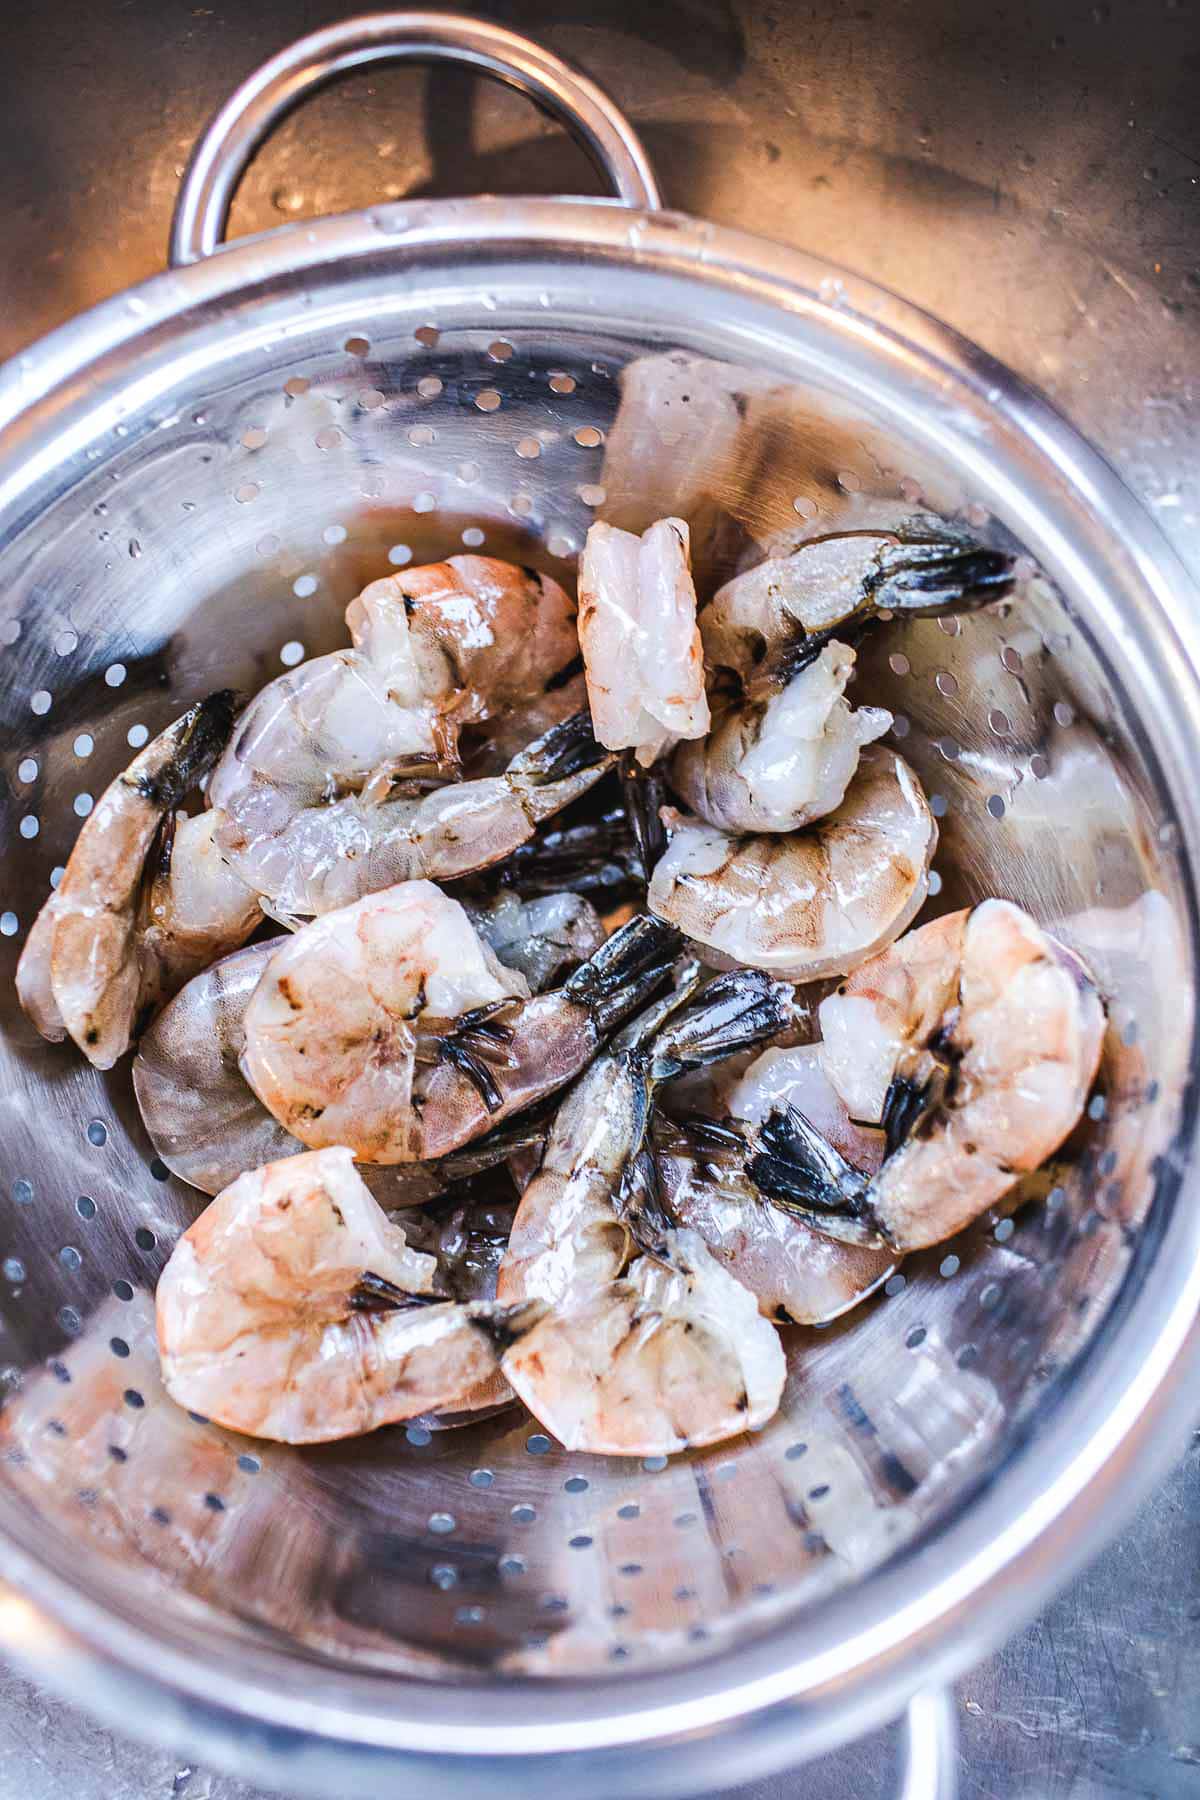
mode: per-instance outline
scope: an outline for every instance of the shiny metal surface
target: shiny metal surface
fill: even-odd
[[[1039,722],[1043,729],[1052,729],[1049,726],[1049,719],[1045,713],[1045,702],[1043,702],[1042,691],[1039,689],[1034,689],[1034,694],[1029,703],[1029,713],[1031,713],[1031,719],[1027,725],[1022,725],[1022,729],[1025,731],[1033,731],[1033,729]],[[974,844],[977,839],[985,844],[991,841],[986,841],[986,839],[979,839],[979,830],[975,830],[975,826],[980,823],[974,819],[972,814],[970,814],[970,806],[966,805],[966,801],[964,801],[964,832],[966,832],[966,841],[969,844]],[[1136,867],[1139,859],[1136,854],[1132,856],[1128,862],[1124,862],[1121,859],[1117,860],[1117,884],[1123,880],[1126,882],[1131,882],[1135,879],[1135,875],[1130,875],[1130,871]],[[855,323],[855,307],[856,295],[850,294],[852,295],[847,295],[846,306],[837,311],[844,311],[844,317],[846,317],[846,324],[847,334],[849,332]],[[918,717],[918,728],[914,734],[918,740],[921,740],[921,734],[928,734],[928,728],[933,721],[926,717],[928,716],[922,715]],[[219,450],[222,448],[232,448],[232,440],[228,434],[228,427],[225,427],[225,434],[216,434],[218,437],[218,447],[214,451],[214,455],[219,454]],[[649,244],[649,259],[653,260],[658,256],[658,261],[662,261],[662,253],[658,244],[652,241]],[[541,500],[547,498],[547,493],[555,500],[558,495],[558,490],[554,490],[554,488],[541,488],[538,491],[538,496]],[[1019,742],[1022,742],[1022,749],[1029,754],[1034,754],[1029,747],[1029,743],[1034,742],[1043,742],[1038,738],[1025,738]],[[1101,762],[1097,767],[1101,773],[1101,779],[1105,778],[1106,773],[1110,767],[1110,763],[1106,763],[1101,757]],[[1117,789],[1117,797],[1119,797],[1119,806],[1117,806],[1117,811],[1120,815],[1124,805],[1124,800]],[[950,432],[951,437],[950,427],[945,427],[941,428],[941,436],[943,436],[943,448],[945,448],[946,432]],[[1112,503],[1119,512],[1119,495],[1112,495]],[[1117,848],[1119,848],[1119,844],[1121,844],[1121,825],[1117,830]],[[135,563],[140,562],[140,556],[134,556],[131,554],[129,561]],[[1041,876],[1045,872],[1045,866],[1039,869],[1034,869],[1034,873],[1040,873]],[[479,355],[480,351],[479,346],[467,346],[475,350],[475,355]],[[322,349],[322,355],[329,355],[329,346],[327,346]],[[1036,650],[1036,657],[1038,657],[1038,661],[1042,661],[1042,653],[1040,650]],[[419,518],[426,516],[424,515],[417,515],[417,518],[414,518],[414,524],[419,524]],[[1007,670],[1007,675],[1012,678],[1016,671],[1011,670]],[[919,331],[919,322],[913,321],[912,326]],[[903,310],[900,310],[893,316],[900,320],[900,316]],[[398,383],[399,391],[404,392],[403,383]],[[40,664],[34,658],[34,668],[40,668]],[[642,256],[646,256],[646,253],[639,244],[639,252],[642,252]],[[1115,608],[1110,607],[1110,617],[1114,616]],[[1132,984],[1137,986],[1137,981],[1141,980],[1141,976],[1135,976],[1135,983]],[[144,445],[142,445],[142,461],[146,461],[146,457],[144,457]],[[49,662],[49,651],[42,660]],[[484,517],[489,518],[488,513],[480,513],[479,517]],[[247,507],[250,502],[236,502],[236,504],[242,504]],[[107,473],[112,473],[112,468],[107,468],[103,471]],[[1074,573],[1078,577],[1079,571],[1077,564]],[[1049,627],[1049,635],[1054,635],[1054,630]],[[27,650],[21,650],[20,655],[28,654]],[[358,474],[358,464],[354,464],[354,469]],[[498,495],[493,494],[493,502],[498,499]],[[139,628],[142,628],[142,620],[139,616]],[[95,671],[99,672],[99,664],[95,664]],[[1101,1228],[1096,1228],[1096,1236],[1101,1232]],[[951,646],[949,647],[956,651],[958,647],[956,643],[955,646]],[[517,359],[515,358],[509,358],[509,364]],[[171,443],[171,437],[167,436],[167,443]],[[126,576],[126,580],[128,580],[128,572],[122,571]],[[941,646],[937,646],[937,652],[941,652]],[[167,433],[171,432],[171,428],[166,427]],[[378,497],[374,497],[374,499],[383,499],[380,494]],[[1130,801],[1130,805],[1135,806],[1135,801]],[[133,434],[137,440],[137,429]],[[281,601],[281,605],[286,605],[286,601]],[[945,1292],[950,1291],[950,1287],[946,1287]],[[808,400],[808,391],[806,391],[806,400]],[[193,554],[201,554],[197,551],[193,551]],[[1025,657],[1025,653],[1022,649],[1022,657]],[[976,755],[980,753],[976,751],[971,753]],[[933,1289],[937,1292],[941,1292],[941,1289]],[[602,414],[597,414],[597,418],[604,415]],[[131,537],[130,544],[135,541]],[[1135,671],[1135,679],[1137,679],[1137,671]],[[328,448],[335,448],[337,447],[332,445]],[[537,472],[542,474],[542,468]],[[107,528],[102,526],[98,529],[105,529]],[[949,670],[944,670],[948,673],[953,673]],[[953,1382],[958,1377],[952,1377]],[[706,239],[711,243],[712,243],[712,239]],[[515,400],[516,400],[516,396],[510,396]],[[914,666],[916,666],[916,659],[914,659]],[[1070,704],[1070,702],[1063,702],[1063,704]],[[1117,891],[1121,891],[1118,885],[1117,887]],[[745,325],[745,320],[740,321]],[[712,252],[709,252],[709,256],[712,256]],[[1042,639],[1042,643],[1045,643],[1045,639]],[[1083,880],[1087,880],[1087,877],[1083,877]],[[759,1449],[756,1444],[755,1450]],[[1051,703],[1051,714],[1052,712],[1052,701]],[[718,245],[718,250],[720,250],[720,245]],[[439,349],[444,346],[439,345]],[[273,502],[268,502],[268,504],[273,504]],[[1119,727],[1119,722],[1117,722],[1117,727]],[[941,750],[937,754],[941,755]],[[1128,832],[1126,832],[1126,837],[1128,837]],[[31,671],[31,680],[32,678],[32,669]],[[429,248],[427,244],[425,248]],[[669,257],[667,257],[667,261],[669,261]],[[814,282],[812,286],[816,286]],[[733,311],[731,307],[729,311]],[[126,423],[128,423],[128,419],[126,419]],[[254,500],[258,500],[256,496]],[[204,554],[208,554],[206,550]],[[1126,576],[1126,580],[1128,580],[1128,576]],[[162,605],[162,603],[158,603],[158,605]],[[1042,669],[1039,673],[1043,673]],[[1058,724],[1058,722],[1054,722],[1054,724]],[[1067,727],[1063,727],[1063,729],[1067,729]],[[1074,754],[1074,752],[1070,752],[1070,754]],[[960,775],[958,779],[962,779]],[[1133,817],[1131,813],[1129,817]],[[1072,869],[1072,873],[1074,873],[1074,869]],[[133,1179],[133,1175],[131,1175],[131,1179]],[[990,1255],[990,1253],[986,1253],[986,1255]],[[995,1310],[999,1310],[998,1306]],[[137,541],[140,545],[140,540]],[[507,321],[507,314],[506,316],[506,323]],[[281,622],[281,629],[282,627],[282,620]]]
[[[233,196],[245,167],[274,126],[297,104],[323,84],[362,66],[410,60],[451,62],[496,77],[559,117],[585,145],[624,204],[651,209],[661,203],[647,156],[623,116],[594,82],[527,38],[461,14],[406,12],[365,14],[311,34],[285,49],[232,95],[198,143],[183,180],[172,223],[169,260],[174,267],[213,253],[221,241]]]

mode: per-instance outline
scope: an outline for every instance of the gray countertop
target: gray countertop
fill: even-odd
[[[1048,0],[1000,7],[984,0],[664,0],[517,0],[482,9],[584,64],[614,92],[644,135],[670,205],[800,244],[870,274],[939,314],[1043,387],[1106,451],[1195,569],[1200,566],[1200,9],[1196,0]],[[6,356],[86,305],[161,268],[174,187],[204,118],[251,67],[292,37],[352,10],[326,1],[59,0],[6,18],[0,73],[0,356]],[[1027,1630],[958,1684],[962,1792],[970,1800],[1072,1800],[1200,1795],[1200,1454],[1196,1443],[1126,1533]],[[381,71],[328,90],[282,130],[248,176],[233,212],[235,232],[417,192],[597,190],[587,161],[516,97],[454,72]],[[0,1672],[0,1798],[246,1800],[245,1787],[114,1736],[15,1675]],[[884,1733],[821,1767],[743,1791],[745,1800],[801,1793],[814,1800],[886,1791],[891,1744]]]

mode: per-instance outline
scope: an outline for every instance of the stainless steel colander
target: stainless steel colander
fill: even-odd
[[[90,312],[0,373],[0,628],[4,862],[0,875],[3,1235],[0,1244],[0,1636],[12,1653],[112,1718],[257,1776],[321,1794],[412,1778],[424,1793],[663,1793],[744,1780],[911,1708],[908,1792],[949,1792],[944,1709],[929,1691],[1028,1614],[1132,1507],[1176,1444],[1198,1362],[1200,1231],[1193,1176],[1198,680],[1189,639],[1197,601],[1169,550],[1106,465],[1004,369],[886,292],[801,254],[659,210],[652,176],[629,126],[594,86],[524,40],[476,21],[413,13],[349,21],[304,40],[251,78],[213,123],[186,176],[172,236],[172,272]],[[757,449],[703,504],[723,526],[701,536],[702,586],[758,547],[819,530],[822,517],[920,495],[1024,556],[1014,598],[972,617],[881,630],[862,657],[860,690],[885,703],[942,819],[937,906],[999,893],[1021,901],[1085,954],[1113,1001],[1102,1079],[1084,1124],[1013,1215],[918,1258],[845,1325],[789,1335],[790,1379],[781,1415],[759,1435],[665,1463],[568,1456],[517,1410],[455,1432],[411,1427],[303,1452],[242,1441],[174,1408],[158,1386],[150,1299],[159,1267],[201,1200],[152,1159],[123,1069],[106,1078],[35,1036],[14,1003],[15,954],[93,799],[144,737],[217,685],[251,690],[289,664],[342,642],[341,609],[366,579],[393,565],[476,545],[566,574],[593,516],[637,523],[651,491],[608,445],[630,363],[671,350],[718,362],[744,394]],[[494,72],[568,119],[609,172],[621,202],[481,200],[397,205],[277,231],[214,253],[240,170],[280,113],[324,78],[371,59],[452,55]],[[655,499],[666,487],[689,427],[667,419],[652,458]]]

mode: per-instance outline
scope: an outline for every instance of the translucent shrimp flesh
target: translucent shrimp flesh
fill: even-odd
[[[496,1374],[497,1353],[540,1315],[540,1307],[506,1309],[480,1302],[465,1305],[431,1298],[436,1259],[409,1249],[402,1229],[388,1220],[358,1176],[348,1149],[326,1149],[248,1172],[213,1201],[178,1242],[160,1278],[156,1299],[159,1346],[165,1387],[177,1402],[233,1430],[286,1443],[314,1443],[352,1436],[428,1412],[455,1411]]]
[[[679,943],[674,929],[643,915],[620,930],[560,988],[531,1000],[525,978],[502,966],[478,937],[462,907],[430,883],[410,881],[315,921],[288,940],[270,960],[245,1012],[242,1072],[262,1102],[291,1134],[313,1148],[346,1143],[363,1162],[391,1164],[440,1158],[573,1078],[595,1053],[606,1035],[660,984]]]
[[[633,1022],[587,1070],[554,1118],[541,1166],[522,1196],[496,1290],[502,1304],[541,1300],[552,1310],[501,1363],[508,1381],[537,1417],[568,1447],[604,1453],[659,1454],[729,1436],[766,1420],[777,1406],[783,1379],[783,1352],[751,1295],[712,1260],[696,1233],[675,1231],[655,1206],[647,1145],[655,1090],[684,1071],[724,1057],[781,1030],[791,1005],[786,990],[755,971],[720,976],[697,994],[694,972],[682,977],[676,991]]]
[[[763,1131],[774,1135],[781,1152],[779,1167],[753,1170],[782,1203],[792,1203],[823,1230],[853,1242],[913,1251],[939,1243],[1003,1200],[1021,1175],[1039,1168],[1061,1145],[1081,1117],[1099,1064],[1105,1032],[1106,1011],[1093,979],[1080,959],[1009,901],[993,899],[911,935],[925,944],[906,942],[864,966],[820,1008],[822,1027],[834,1049],[824,1057],[824,1068],[836,1087],[848,1065],[850,1038],[861,1033],[866,1079],[842,1091],[851,1111],[868,1108],[881,1115],[891,1149],[879,1171],[868,1178],[853,1168],[798,1111],[775,1115]],[[877,1099],[885,1070],[889,1078],[882,1106]]]
[[[542,993],[593,955],[605,943],[607,934],[595,908],[582,894],[564,891],[524,900],[512,888],[502,887],[487,904],[464,903],[473,924],[503,965],[524,975],[532,993]]]
[[[689,557],[688,525],[680,518],[664,518],[653,525],[640,537],[604,523],[593,524],[588,533],[579,567],[579,627],[593,727],[598,741],[610,749],[632,749],[638,763],[647,767],[677,740],[704,737],[710,722]]]
[[[795,833],[735,836],[681,815],[671,815],[669,847],[653,871],[647,895],[651,911],[676,925],[721,966],[743,963],[799,983],[849,971],[899,935],[918,911],[928,892],[928,868],[938,841],[936,824],[916,774],[895,752],[873,744],[865,750],[842,804],[826,818]]]
[[[317,916],[407,879],[422,878],[441,881],[462,877],[500,862],[529,840],[538,826],[595,784],[612,762],[594,741],[586,714],[577,714],[519,752],[502,775],[440,785],[418,796],[389,772],[360,790],[329,802],[293,809],[284,821],[260,833],[256,823],[218,826],[217,839],[239,876],[268,900],[275,915],[285,919]]]
[[[733,832],[793,832],[838,807],[858,766],[861,748],[882,736],[892,723],[892,714],[876,706],[852,709],[843,695],[856,661],[853,649],[834,640],[826,644],[798,670],[775,669],[757,679],[741,697],[714,702],[714,725],[704,740],[679,744],[670,762],[670,783],[683,802],[707,824]]]
[[[35,920],[17,970],[17,989],[22,1004],[43,1035],[57,1040],[68,1034],[95,1066],[109,1069],[129,1046],[146,1014],[197,969],[243,941],[262,916],[256,897],[227,870],[214,850],[210,831],[201,820],[176,820],[176,809],[220,754],[233,723],[233,696],[224,692],[210,696],[157,736],[109,786],[82,827],[60,883]]]

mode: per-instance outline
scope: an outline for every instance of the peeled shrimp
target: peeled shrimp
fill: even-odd
[[[497,1350],[541,1311],[429,1301],[436,1259],[410,1250],[403,1231],[386,1218],[355,1171],[349,1150],[332,1148],[248,1172],[216,1198],[178,1242],[160,1278],[157,1293],[158,1336],[165,1388],[178,1403],[247,1434],[290,1443],[321,1442],[354,1435],[430,1411],[453,1410],[495,1372]]]
[[[705,657],[710,668],[729,670],[748,682],[767,656],[777,655],[811,635],[825,634],[851,621],[862,622],[881,613],[921,616],[982,604],[1001,596],[1011,586],[1013,559],[1005,553],[989,549],[932,515],[919,515],[895,530],[866,529],[811,539],[788,556],[770,558],[723,585],[698,616]]]
[[[892,723],[892,714],[878,707],[851,708],[843,696],[855,662],[854,650],[833,640],[789,678],[786,669],[759,677],[744,696],[717,706],[714,726],[704,741],[679,744],[670,763],[670,781],[682,800],[707,824],[735,832],[792,832],[837,808],[857,768],[862,747],[882,736]]]
[[[598,741],[611,749],[631,748],[644,768],[678,740],[704,737],[710,722],[689,557],[689,526],[680,518],[664,518],[649,528],[641,537],[600,522],[589,528],[579,567],[579,632],[594,730]]]
[[[321,914],[405,880],[421,877],[443,881],[463,876],[503,860],[531,837],[537,826],[596,783],[612,761],[595,743],[586,715],[580,714],[557,726],[518,754],[503,775],[442,786],[418,798],[395,793],[388,777],[328,804],[301,807],[268,831],[226,821],[217,828],[218,842],[240,876],[269,900],[275,913],[285,919]]]
[[[566,1083],[592,1058],[607,1032],[661,982],[679,941],[675,931],[643,915],[618,932],[558,990],[531,1000],[525,978],[503,967],[475,932],[463,908],[430,883],[410,881],[305,926],[272,957],[245,1012],[242,1070],[256,1094],[286,1129],[311,1147],[347,1143],[361,1161],[388,1164],[439,1158]]]
[[[612,1453],[658,1454],[732,1435],[771,1417],[784,1380],[782,1351],[751,1296],[709,1258],[696,1233],[672,1231],[645,1185],[647,1137],[655,1088],[687,1070],[724,1057],[782,1029],[790,1007],[786,990],[755,972],[722,975],[696,995],[694,974],[622,1032],[577,1083],[555,1117],[540,1169],[523,1194],[496,1287],[500,1302],[545,1301],[553,1311],[501,1363],[508,1381],[539,1419],[569,1448]]]
[[[248,884],[260,888],[260,869],[272,842],[298,813],[359,791],[386,772],[446,774],[456,762],[459,725],[485,719],[540,695],[549,679],[578,653],[573,604],[554,580],[494,559],[464,555],[372,582],[346,609],[352,647],[311,660],[265,686],[247,708],[210,784],[209,801],[225,817],[221,843]]]
[[[510,1385],[540,1421],[567,1449],[612,1455],[662,1455],[720,1441],[763,1426],[778,1409],[786,1371],[784,1354],[774,1327],[760,1314],[755,1297],[711,1256],[698,1232],[667,1230],[654,1256],[638,1256],[624,1274],[568,1311],[550,1313],[504,1355],[501,1366]]]
[[[110,1068],[129,1046],[143,1014],[206,963],[244,940],[262,916],[256,897],[227,871],[214,849],[210,830],[199,819],[176,822],[175,810],[220,754],[232,726],[232,694],[212,694],[156,737],[108,787],[81,829],[59,886],[34,922],[16,973],[21,1003],[42,1034],[55,1040],[68,1034],[96,1067]]]
[[[821,1227],[847,1241],[914,1250],[930,1246],[964,1228],[1055,1152],[1080,1118],[1099,1064],[1105,1029],[1105,1007],[1083,962],[1011,902],[993,899],[913,933],[913,939],[865,965],[820,1008],[822,1027],[833,1046],[823,1063],[835,1086],[844,1079],[853,1035],[864,1045],[865,1082],[848,1081],[850,1110],[867,1106],[881,1115],[895,1148],[870,1180],[855,1171],[799,1113],[784,1114],[775,1127],[789,1154],[791,1171],[779,1190]],[[877,1100],[885,1071],[890,1071],[884,1104]]]
[[[866,749],[841,805],[829,817],[794,834],[737,837],[675,814],[668,848],[653,870],[647,904],[726,965],[733,962],[761,968],[798,983],[850,970],[901,933],[927,897],[929,865],[937,843],[937,827],[916,775],[895,752],[875,744]]]
[[[243,1171],[299,1153],[305,1148],[263,1105],[241,1072],[240,1061],[245,1045],[244,1013],[268,963],[287,940],[279,937],[241,950],[198,975],[164,1008],[142,1039],[133,1067],[134,1088],[142,1118],[157,1154],[175,1174],[208,1194],[217,1194]],[[606,941],[602,927],[587,904],[566,893],[526,903],[507,893],[480,921],[482,934],[504,961],[514,956],[534,991],[541,991],[567,964],[580,962]],[[416,1205],[442,1192],[448,1184],[505,1157],[523,1145],[527,1134],[511,1128],[503,1144],[494,1137],[487,1150],[465,1151],[433,1165],[411,1164],[367,1175],[374,1194],[386,1206]]]

